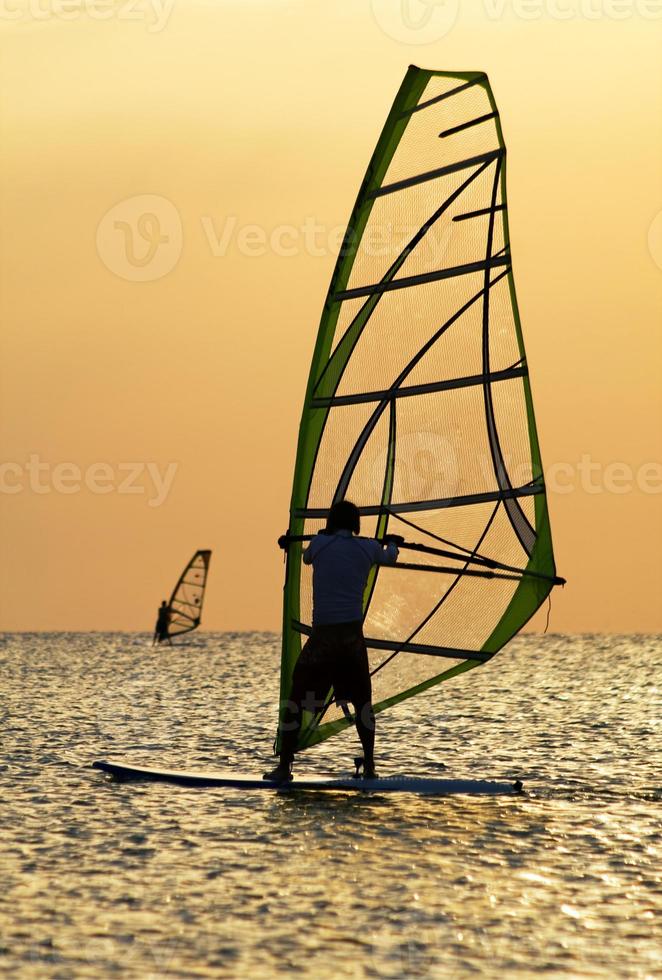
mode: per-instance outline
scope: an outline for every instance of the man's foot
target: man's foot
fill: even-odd
[[[354,758],[355,769],[354,778],[366,778],[373,779],[378,778],[377,774],[375,770],[374,761],[370,761],[366,762],[363,756],[359,756]]]
[[[278,783],[283,783],[291,781],[293,778],[290,765],[286,763],[281,762],[272,770],[264,773],[262,778],[268,781]]]

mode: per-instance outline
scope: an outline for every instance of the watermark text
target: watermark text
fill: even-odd
[[[177,462],[170,462],[162,466],[154,461],[120,462],[113,464],[106,462],[93,462],[84,468],[72,461],[52,462],[41,459],[38,454],[32,454],[24,461],[0,461],[0,494],[10,496],[27,492],[42,496],[51,494],[72,495],[85,491],[95,495],[146,495],[149,507],[158,507],[165,503],[172,488],[178,468]]]

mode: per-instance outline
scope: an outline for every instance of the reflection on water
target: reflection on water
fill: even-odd
[[[471,777],[524,779],[527,794],[521,797],[447,798],[251,793],[112,783],[88,766],[95,758],[116,756],[163,766],[259,769],[269,760],[275,717],[279,642],[273,635],[202,634],[179,648],[152,650],[146,636],[110,634],[28,635],[5,636],[0,653],[0,716],[3,730],[1,830],[0,972],[28,977],[275,977],[450,977],[472,972],[491,976],[546,971],[552,976],[653,977],[662,967],[654,926],[662,905],[659,808],[659,697],[655,685],[662,657],[659,637],[523,637],[493,662],[378,718],[379,771]],[[347,733],[304,755],[301,770],[349,772],[356,738]]]

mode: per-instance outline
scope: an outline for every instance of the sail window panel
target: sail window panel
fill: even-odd
[[[492,200],[495,163],[481,170],[477,166],[406,188],[396,194],[386,195],[375,200],[359,245],[347,288],[358,288],[380,282],[394,265],[401,262],[391,277],[396,279],[462,265],[484,259],[486,251],[486,224],[470,220],[457,222],[452,220],[454,215],[489,207]],[[498,242],[493,251],[503,247],[503,232],[494,237]],[[401,259],[413,242],[414,246],[405,259]]]
[[[378,528],[379,515],[365,515],[361,517],[361,534],[362,536],[375,538],[377,536]]]
[[[364,625],[365,636],[397,643],[408,641],[434,606],[435,602],[445,587],[446,576],[435,573],[426,573],[404,568],[381,566]],[[406,560],[401,552],[401,559]]]
[[[506,275],[490,289],[489,302],[489,358],[491,371],[503,370],[520,362],[522,357],[522,351],[520,350],[513,310],[508,278]]]
[[[414,563],[419,568],[427,570],[422,574],[424,579],[428,573],[427,569],[432,573],[447,574],[461,573],[466,563],[468,555],[451,548],[443,548],[444,551],[453,552],[449,557],[404,549],[400,555],[399,567],[406,570],[406,563]],[[407,534],[407,542],[412,544],[417,543],[411,539],[415,536]],[[479,568],[483,566],[470,566]],[[391,533],[397,533],[394,529]],[[427,544],[431,544],[428,540]]]
[[[440,106],[440,115],[438,119],[441,123],[437,131],[437,139],[443,145],[444,153],[454,160],[467,159],[498,147],[499,141],[496,118],[490,118],[492,110],[486,95],[484,100],[471,99],[472,106],[468,104],[470,100],[470,92],[457,97],[458,106],[452,106],[447,102],[445,114],[443,102]],[[463,128],[455,129],[468,123],[473,123]],[[460,104],[462,99],[465,104]]]
[[[417,642],[480,649],[494,629],[520,581],[501,578],[484,578],[461,575],[455,586],[450,590],[432,619],[422,627],[416,638]],[[497,557],[500,562],[522,568],[526,563],[526,558],[511,523],[504,505],[500,504],[483,538],[482,531],[474,542],[480,555],[488,557]],[[418,573],[424,576],[439,579],[439,599],[443,596],[453,582],[453,576],[443,576],[437,573]],[[476,564],[468,568],[480,568]]]
[[[312,622],[312,566],[305,565],[302,561],[301,566],[299,620],[306,625],[310,626]],[[305,521],[302,533],[305,535],[313,535],[317,533],[326,525],[325,519],[309,518]],[[307,546],[307,542],[300,544],[303,551]]]
[[[420,555],[403,549],[400,554],[400,561],[413,560],[417,563],[456,568],[458,574],[420,571],[398,568],[381,570],[366,621],[366,634],[380,638],[395,637],[423,644],[479,650],[492,632],[498,621],[518,582],[500,578],[486,579],[462,574],[464,567],[481,570],[485,568],[463,561],[452,561],[438,557]],[[475,522],[471,542],[481,556],[498,556],[500,561],[521,568],[522,551],[503,504],[492,517],[494,505],[490,505],[490,514],[483,508],[481,523]],[[447,537],[457,529],[445,527]]]
[[[398,400],[393,503],[405,503],[450,498],[499,490],[492,463],[492,456],[485,424],[483,389],[472,387],[439,392]]]
[[[312,518],[308,517],[305,521],[302,532],[303,535],[315,535],[324,529],[326,525],[326,520],[323,518]],[[304,542],[304,547],[306,546]]]
[[[311,508],[328,508],[332,501],[340,478],[350,453],[355,445],[366,423],[374,410],[374,404],[360,404],[345,408],[332,409],[328,414],[325,427],[320,441],[307,504]]]
[[[393,198],[378,199],[379,213],[372,215],[365,232],[372,235],[363,246],[362,240],[348,285],[350,289],[379,283],[402,253],[404,258],[389,278],[394,281],[444,270],[461,269],[464,265],[484,261],[487,256],[487,223],[473,220],[453,221],[454,216],[491,206],[494,179],[494,163],[475,177],[439,216],[435,216],[468,175],[464,173],[462,182],[454,175],[407,188]],[[502,212],[494,212],[492,255],[499,253],[505,244]],[[382,234],[390,246],[380,253],[373,244]],[[389,211],[397,215],[389,226]],[[424,227],[426,232],[417,237]],[[413,241],[415,246],[406,250]]]
[[[459,88],[464,89],[467,84],[467,80],[456,76],[449,75],[445,76],[441,75],[432,77],[428,82],[418,101],[416,112],[424,111],[428,111],[431,106],[424,105],[432,100],[437,100],[441,96],[445,97],[443,101],[447,101],[448,97],[453,97],[453,93]]]
[[[381,570],[365,625],[366,635],[378,638],[396,638],[434,646],[480,650],[494,629],[504,609],[510,601],[518,582],[506,579],[484,579],[461,575],[462,566],[457,563],[459,575],[454,575],[394,568]],[[499,555],[500,560],[517,565],[521,560],[521,550],[503,505],[498,509],[478,550],[481,555]],[[480,539],[489,518],[483,509],[483,524],[473,542],[475,546]],[[406,561],[411,553],[402,551],[399,559]],[[397,658],[417,656],[402,651]],[[422,556],[416,555],[417,564]]]
[[[388,531],[403,535],[409,542],[444,548],[449,545],[470,551],[474,548],[490,518],[495,506],[494,502],[488,502],[419,512],[412,514],[390,515]],[[403,561],[407,553],[403,551],[400,556]],[[416,554],[412,560],[418,561],[420,556]]]
[[[470,377],[482,374],[483,366],[483,303],[481,298],[475,303],[435,341],[411,369],[400,384],[404,388]]]
[[[338,386],[338,394],[349,394],[390,387],[410,361],[440,328],[481,292],[485,277],[479,272],[454,279],[422,284],[412,289],[400,289],[383,295],[363,329]],[[475,314],[481,300],[476,300],[471,307],[449,326],[440,343],[452,333],[459,338],[467,321],[469,331],[475,336]],[[480,368],[474,344],[470,337],[467,341],[467,373]]]
[[[510,602],[518,585],[517,581],[499,579],[483,580],[483,586],[476,586],[477,579],[464,579],[457,586],[416,636],[416,642],[428,644],[478,650],[484,646]]]
[[[481,85],[475,85],[447,99],[412,113],[397,150],[392,159],[382,182],[384,186],[442,166],[461,161],[479,153],[498,148],[499,144],[493,121],[444,139],[440,138],[440,133],[452,127],[491,112],[492,108],[486,91]],[[466,144],[478,148],[462,155]],[[470,140],[459,140],[460,136],[472,134]],[[427,91],[419,101],[427,102]]]
[[[452,576],[418,574],[422,577],[433,578],[439,582],[435,598],[431,603],[432,616],[423,621],[412,642],[433,646],[456,648],[480,651],[492,633],[518,586],[518,581],[506,579],[479,579],[467,577],[456,579]],[[410,656],[404,650],[398,657]]]
[[[372,677],[373,703],[376,705],[401,691],[410,689],[438,675],[462,661],[420,654],[400,653],[381,669],[377,669],[390,655],[385,651],[369,651],[370,670],[376,670]]]
[[[522,379],[517,378],[492,385],[490,389],[495,424],[503,460],[512,486],[523,486],[531,481],[533,476],[524,387]]]
[[[515,531],[505,503],[502,501],[480,545],[480,553],[490,557],[496,557],[502,563],[518,568],[524,568],[527,563],[527,555],[523,552],[521,544]],[[516,499],[519,507],[529,507],[533,497],[521,497]],[[491,597],[497,593],[489,587],[498,580],[486,580],[484,592]]]
[[[504,211],[494,211],[492,226],[492,242],[490,256],[487,251],[489,217],[486,222],[483,218],[461,221],[453,221],[452,216],[464,213],[464,205],[476,204],[476,208],[490,206],[492,199],[482,193],[482,187],[477,187],[480,193],[459,197],[453,209],[453,215],[449,215],[447,221],[451,229],[447,239],[447,247],[443,257],[443,266],[460,267],[464,262],[483,261],[488,257],[503,255],[505,251],[506,241],[504,230]],[[494,175],[492,167],[476,180],[484,184]],[[405,274],[409,274],[409,263],[408,268]]]
[[[381,413],[355,464],[346,490],[343,495],[359,506],[373,506],[381,502],[384,487],[388,454],[390,419],[388,410]],[[353,410],[354,405],[348,409],[336,409],[337,412]]]
[[[480,546],[481,553],[491,557],[497,556],[499,561],[517,568],[525,568],[529,558],[524,551],[513,525],[505,503],[501,503],[495,516]],[[533,497],[519,497],[516,504],[526,512],[531,507],[531,511],[526,517],[532,516]],[[488,585],[494,584],[496,580],[487,580],[486,585],[486,593],[492,597],[494,590],[487,589]]]
[[[330,723],[338,720],[344,717],[344,713],[339,705],[334,703],[329,706],[324,714],[324,723]]]
[[[466,288],[460,292],[457,281],[454,285],[436,283],[417,287],[417,292],[426,291],[428,303],[410,300],[407,295],[382,297],[383,308],[377,307],[366,325],[338,386],[337,395],[345,395],[371,389],[362,387],[367,373],[365,358],[374,366],[374,352],[370,348],[375,332],[392,330],[389,321],[406,318],[407,330],[404,345],[388,345],[382,356],[390,361],[388,369],[392,374],[381,387],[376,386],[374,390],[383,390],[391,385],[413,357],[436,335],[445,321],[435,314],[438,296],[440,305],[452,297],[459,307],[474,300],[468,308],[440,335],[401,381],[402,387],[446,381],[481,374],[483,370],[483,276],[476,275],[467,278]],[[515,325],[507,276],[494,270],[491,277],[493,284],[489,290],[489,335],[490,371],[499,373],[519,364],[521,357]]]

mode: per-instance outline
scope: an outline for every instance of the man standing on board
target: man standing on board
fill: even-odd
[[[360,537],[360,516],[358,507],[344,499],[331,507],[325,529],[314,537],[303,554],[303,563],[313,566],[313,629],[294,668],[291,691],[280,729],[280,760],[276,768],[264,775],[265,779],[280,782],[292,779],[291,769],[301,727],[303,710],[317,712],[322,708],[332,687],[335,701],[353,704],[357,731],[364,751],[364,776],[375,778],[374,757],[375,724],[368,657],[362,629],[364,593],[371,568],[375,565],[394,565],[398,557],[397,544],[404,539],[388,534],[384,541]],[[286,550],[291,539],[286,534],[279,539],[279,546]]]
[[[170,609],[166,601],[162,600],[158,610],[156,623],[153,641],[153,645],[166,641],[172,646],[172,642],[169,633]]]

